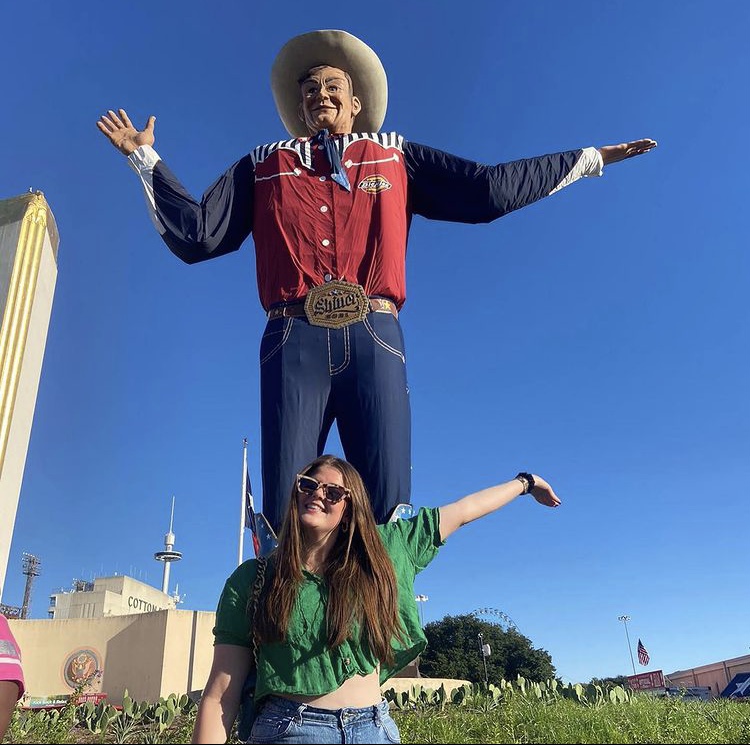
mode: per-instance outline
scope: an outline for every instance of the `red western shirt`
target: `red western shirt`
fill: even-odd
[[[331,179],[331,167],[324,152],[307,137],[260,146],[231,166],[197,201],[184,188],[151,146],[141,146],[128,159],[144,184],[153,222],[171,251],[190,264],[237,250],[252,231],[255,242],[258,290],[262,306],[267,310],[273,305],[302,299],[311,288],[333,278],[359,283],[368,295],[391,298],[400,309],[405,300],[405,256],[412,213],[433,219],[472,223],[488,222],[546,196],[582,176],[601,174],[601,157],[593,147],[488,166],[408,141],[396,133],[374,134],[353,133],[333,137],[352,190],[348,191]]]
[[[304,297],[310,288],[333,278],[360,284],[367,294],[391,298],[400,308],[405,299],[405,258],[409,217],[407,206],[408,192],[401,138],[393,135],[381,135],[371,138],[345,139],[340,153],[352,190],[347,191],[330,178],[331,168],[322,147],[306,141],[287,147],[258,148],[253,154],[255,165],[255,181],[253,237],[256,245],[258,286],[263,307]]]

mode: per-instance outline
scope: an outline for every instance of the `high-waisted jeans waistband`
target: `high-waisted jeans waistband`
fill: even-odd
[[[278,696],[270,695],[260,702],[260,709],[254,723],[250,743],[284,742],[289,743],[400,743],[397,725],[390,715],[388,701],[382,700],[379,704],[365,707],[349,707],[333,710],[310,706]]]

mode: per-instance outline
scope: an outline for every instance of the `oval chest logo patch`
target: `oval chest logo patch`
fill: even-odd
[[[375,194],[392,188],[391,183],[383,176],[379,174],[375,174],[365,178],[359,183],[358,188],[370,194]]]

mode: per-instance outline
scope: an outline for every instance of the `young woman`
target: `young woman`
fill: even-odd
[[[193,735],[193,743],[225,743],[238,711],[244,682],[254,663],[253,646],[257,652],[256,716],[249,743],[400,742],[399,733],[380,691],[380,685],[418,656],[426,646],[414,594],[414,577],[434,558],[447,537],[463,525],[495,511],[522,494],[530,494],[541,504],[554,508],[561,503],[550,485],[539,476],[523,473],[508,482],[471,494],[439,508],[420,508],[414,517],[377,526],[361,476],[348,462],[326,454],[312,462],[297,476],[279,537],[279,545],[269,559],[262,590],[256,582],[258,560],[245,561],[227,580],[217,608],[213,665],[202,698]],[[254,589],[258,592],[255,614],[248,613]]]

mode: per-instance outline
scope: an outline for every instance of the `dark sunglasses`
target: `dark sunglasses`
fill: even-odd
[[[309,476],[298,474],[296,483],[297,489],[300,493],[310,495],[314,493],[318,488],[322,489],[324,499],[331,504],[335,504],[339,502],[343,499],[352,497],[349,489],[343,486],[335,484],[324,484]]]

